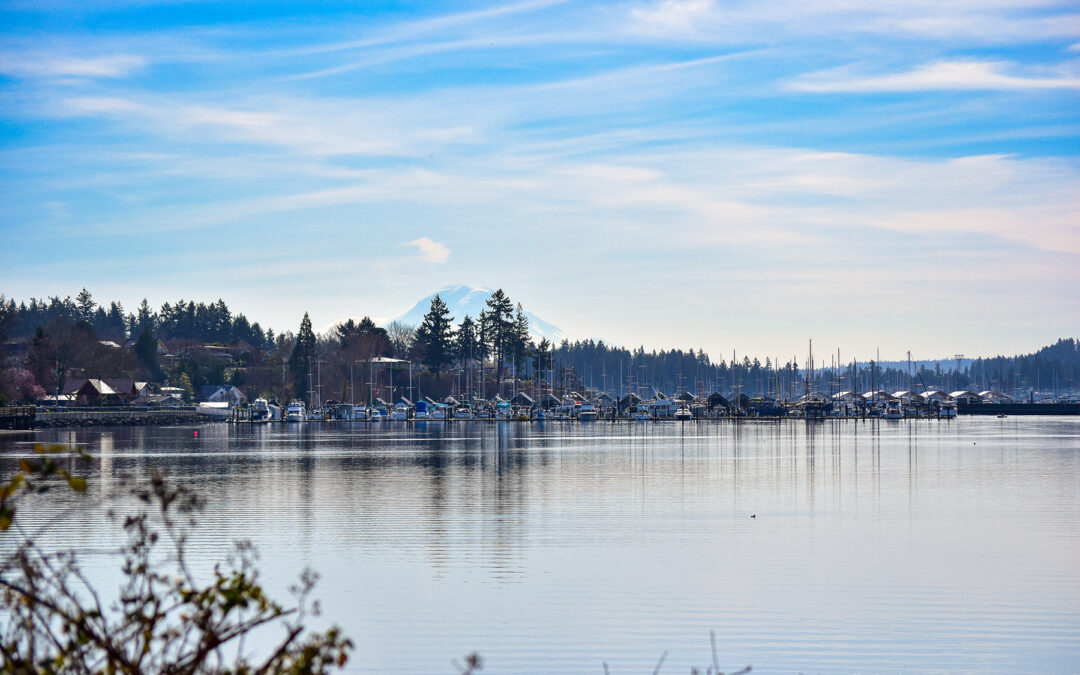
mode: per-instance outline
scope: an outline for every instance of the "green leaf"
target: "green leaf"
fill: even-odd
[[[68,477],[68,484],[70,488],[76,491],[81,492],[85,491],[87,486],[86,478],[76,477]]]

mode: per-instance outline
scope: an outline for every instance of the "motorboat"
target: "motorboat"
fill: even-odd
[[[285,417],[286,422],[302,422],[307,420],[307,412],[306,407],[302,401],[296,400],[292,400],[286,408]]]
[[[599,416],[599,412],[593,404],[589,403],[582,403],[578,411],[577,416],[579,421],[584,422],[595,421]]]
[[[895,420],[904,419],[904,414],[899,400],[889,400],[886,404],[884,409],[883,416],[884,419]]]
[[[693,413],[689,408],[685,406],[681,406],[676,410],[674,414],[674,418],[678,421],[691,421],[693,418]]]
[[[250,414],[250,418],[252,422],[268,422],[271,418],[271,412],[268,400],[260,397],[256,399],[252,404]]]

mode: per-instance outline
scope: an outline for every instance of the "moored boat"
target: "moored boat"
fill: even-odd
[[[306,407],[303,402],[296,400],[292,400],[286,408],[285,417],[286,422],[301,422],[307,420],[307,412]]]

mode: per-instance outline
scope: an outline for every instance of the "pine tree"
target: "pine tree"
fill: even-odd
[[[467,314],[462,321],[458,329],[454,346],[455,355],[459,363],[467,363],[472,361],[479,356],[478,339],[476,324]]]
[[[518,303],[514,317],[509,342],[509,348],[516,370],[521,367],[527,354],[532,346],[529,331],[529,324],[522,305]]]
[[[149,328],[144,328],[136,342],[134,348],[141,364],[151,379],[159,379],[161,375],[161,371],[158,360],[157,345],[157,340],[152,333]]]
[[[513,305],[511,301],[502,290],[498,288],[486,302],[488,310],[482,314],[482,322],[485,335],[495,357],[497,371],[496,378],[501,381],[505,359],[510,355],[510,349],[514,326]]]
[[[440,374],[442,365],[450,360],[453,354],[452,349],[452,325],[453,317],[449,317],[449,310],[437,293],[432,300],[429,311],[424,317],[420,326],[417,331],[417,341],[420,346],[423,364],[432,370],[437,378]]]
[[[305,311],[289,361],[289,367],[294,383],[294,394],[302,398],[309,386],[308,375],[313,366],[316,346],[316,341],[309,316]]]
[[[96,304],[93,300],[90,292],[84,286],[76,297],[76,304],[79,320],[90,322],[93,317]]]

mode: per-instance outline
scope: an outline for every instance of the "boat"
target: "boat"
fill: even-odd
[[[269,422],[272,416],[268,400],[260,397],[253,402],[251,408],[251,422]]]
[[[586,422],[594,421],[599,418],[599,413],[594,405],[590,403],[585,403],[583,402],[578,410],[577,416],[579,421]]]
[[[883,419],[895,420],[904,419],[904,413],[898,400],[891,400],[886,403],[883,415]]]
[[[228,402],[202,402],[197,404],[196,409],[196,413],[218,420],[229,420],[233,414]]]
[[[674,414],[674,418],[678,421],[689,421],[693,420],[693,413],[689,408],[685,406],[681,406],[676,410]]]
[[[949,401],[944,401],[940,404],[939,413],[939,418],[951,419],[957,417],[957,406],[955,402]]]
[[[652,416],[648,409],[643,406],[639,406],[632,414],[632,418],[637,421],[648,421],[652,420]]]
[[[296,400],[292,400],[286,408],[285,417],[286,422],[299,422],[306,421],[307,417],[307,413],[306,408],[303,402]]]
[[[453,411],[453,418],[455,419],[470,420],[475,418],[472,411],[469,407],[465,406],[460,406]]]

